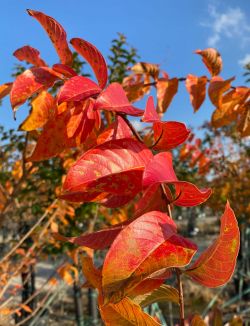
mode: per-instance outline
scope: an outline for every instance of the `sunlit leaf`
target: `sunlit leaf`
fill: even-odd
[[[188,264],[196,251],[196,245],[177,234],[176,226],[172,219],[162,212],[154,211],[145,214],[139,217],[123,229],[115,239],[108,252],[105,259],[102,272],[103,277],[102,281],[104,297],[108,300],[115,302],[120,300],[134,287],[153,273],[164,268],[180,267]],[[114,275],[114,269],[116,272]]]
[[[220,109],[221,109],[223,97],[223,94],[230,89],[231,85],[231,83],[234,79],[234,77],[231,78],[227,80],[223,80],[221,77],[217,76],[218,77],[213,77],[210,82],[208,89],[208,94],[210,99],[214,106]]]
[[[156,85],[157,93],[157,98],[158,102],[157,107],[157,112],[161,115],[166,112],[167,109],[171,103],[174,97],[178,90],[178,80],[179,79],[175,78],[170,79],[163,78],[159,79]]]
[[[12,88],[13,83],[7,83],[0,85],[0,100],[9,94]]]
[[[53,70],[69,78],[76,76],[77,76],[77,74],[75,70],[74,70],[70,67],[66,65],[62,64],[54,64],[52,67]]]
[[[30,161],[36,161],[45,160],[58,155],[64,150],[68,148],[75,147],[80,144],[83,143],[91,132],[95,125],[96,113],[93,109],[93,103],[90,99],[82,104],[79,104],[70,109],[65,111],[59,115],[55,116],[46,123],[42,132],[37,142],[37,144],[32,154],[28,159]]]
[[[98,137],[97,139],[97,143],[98,145],[103,143],[107,141],[118,139],[126,138],[130,138],[133,136],[132,133],[130,129],[124,120],[119,116],[117,116],[115,122],[114,122],[107,127]]]
[[[81,260],[82,264],[82,268],[83,274],[93,287],[100,290],[101,289],[102,279],[101,271],[96,268],[93,263],[93,259],[90,257],[82,257]]]
[[[102,110],[106,110],[121,113],[128,114],[134,116],[139,116],[143,115],[143,111],[136,108],[131,105],[126,96],[125,92],[122,87],[119,83],[112,83],[99,95],[96,101],[95,108],[95,109]]]
[[[42,26],[45,30],[50,38],[55,48],[60,59],[62,64],[71,65],[73,60],[73,57],[71,52],[68,46],[66,33],[62,26],[53,18],[44,14],[44,13],[28,9],[28,14],[38,20],[38,21]]]
[[[146,293],[146,294],[139,297],[139,300],[135,299],[137,304],[140,304],[141,307],[145,307],[152,304],[156,302],[172,302],[178,304],[179,304],[179,294],[177,289],[168,285],[164,284],[150,293]]]
[[[47,66],[47,65],[44,60],[40,58],[40,52],[36,49],[30,46],[26,45],[16,50],[13,54],[18,60],[22,61],[26,61],[26,62],[38,67],[43,66]]]
[[[159,326],[161,325],[152,318],[152,317],[141,310],[140,306],[135,304],[129,298],[125,298],[117,304],[110,304],[99,307],[102,319],[106,326]]]
[[[212,48],[206,48],[208,49],[200,50],[196,50],[195,53],[200,55],[202,56],[202,60],[213,77],[214,76],[218,76],[222,69],[222,59],[220,54],[216,49]]]
[[[56,113],[56,109],[55,102],[54,98],[48,92],[44,91],[42,91],[31,103],[32,108],[30,113],[26,120],[21,124],[19,128],[22,130],[28,131],[35,130],[44,126],[45,123],[51,118],[53,118]]]
[[[13,84],[10,94],[10,98],[12,107],[15,111],[18,106],[22,105],[29,98],[35,93],[40,92],[47,89],[53,85],[55,81],[59,78],[58,75],[49,68],[43,67],[35,67],[27,70],[17,77]]]
[[[143,122],[155,122],[160,121],[160,119],[156,111],[154,104],[154,100],[152,96],[150,96],[147,101],[146,106],[142,119]]]
[[[183,181],[179,181],[176,176],[173,168],[172,161],[172,156],[170,152],[164,152],[156,155],[151,160],[146,166],[143,176],[143,186],[148,187],[159,184],[164,184],[166,192],[167,200],[172,203],[179,206],[195,206],[200,204],[206,201],[210,197],[211,193],[211,189],[199,189],[191,183]],[[175,194],[173,195],[171,194],[171,190],[166,188],[168,185],[173,185],[175,189]]]
[[[208,287],[216,287],[226,284],[231,278],[235,268],[237,256],[239,251],[240,239],[240,235],[237,221],[233,211],[227,202],[224,214],[221,218],[221,223],[220,234],[216,241],[207,249],[206,249],[190,268],[185,271],[185,273],[198,283]]]
[[[62,102],[77,101],[81,101],[89,97],[99,94],[101,90],[98,85],[88,78],[81,76],[74,76],[65,82],[65,83],[61,88],[58,95],[58,104],[61,104]]]
[[[198,110],[204,101],[206,96],[206,90],[207,78],[206,76],[198,77],[194,75],[190,74],[189,74],[186,79],[186,88],[190,95],[190,100],[195,112]]]
[[[167,121],[169,122],[155,122],[153,125],[154,136],[154,140],[156,144],[154,147],[155,150],[169,150],[174,148],[186,141],[190,134],[190,130],[188,129],[184,123],[172,121]]]
[[[109,194],[131,196],[136,194],[141,190],[142,184],[142,175],[145,165],[152,156],[151,151],[146,148],[146,146],[133,139],[124,139],[112,140],[99,145],[83,154],[81,158],[71,167],[67,175],[63,188],[64,194],[60,197],[72,201],[88,201],[92,200],[98,201],[104,198]]]
[[[157,79],[160,71],[159,66],[158,64],[154,64],[143,62],[138,62],[140,63],[136,63],[131,69],[135,74],[146,74],[151,76],[152,78]]]
[[[99,85],[102,89],[106,86],[108,76],[107,67],[106,63],[104,58],[98,49],[92,44],[82,39],[78,38],[72,38],[70,42],[75,49],[91,66],[95,74],[98,81]]]
[[[240,119],[238,123],[237,129],[241,134],[242,137],[245,137],[250,136],[250,103],[249,101],[247,106],[246,104],[245,110],[241,116],[240,115]]]

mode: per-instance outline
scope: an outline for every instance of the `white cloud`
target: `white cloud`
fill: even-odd
[[[239,65],[244,67],[245,65],[250,63],[250,53],[246,54],[244,58],[243,58],[238,61]]]
[[[210,17],[208,22],[204,22],[200,25],[210,28],[212,33],[207,41],[209,47],[216,47],[219,43],[221,41],[225,38],[236,39],[242,47],[250,41],[250,25],[247,20],[246,14],[239,8],[229,8],[223,12],[218,12],[215,6],[210,6],[208,11]]]

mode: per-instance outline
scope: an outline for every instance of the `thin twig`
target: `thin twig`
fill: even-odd
[[[155,142],[155,143],[148,148],[152,149],[158,144],[162,137],[163,133],[163,129],[162,127],[161,133],[159,137]]]

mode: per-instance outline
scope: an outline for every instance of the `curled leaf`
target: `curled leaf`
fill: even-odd
[[[184,272],[195,281],[205,286],[213,288],[224,285],[226,283],[230,280],[233,274],[235,267],[240,244],[240,234],[237,221],[233,211],[227,202],[224,213],[221,218],[221,223],[220,234],[216,241],[207,249],[200,256],[191,267]]]
[[[92,44],[87,41],[84,40],[79,38],[72,38],[70,42],[75,49],[91,66],[95,74],[98,81],[99,85],[102,89],[106,86],[107,82],[108,76],[107,66],[104,58],[99,50]]]
[[[219,75],[222,69],[222,59],[220,54],[216,49],[212,48],[206,48],[208,49],[200,50],[196,50],[195,53],[201,55],[203,63],[204,63],[211,74],[212,76],[216,76]]]
[[[44,60],[40,58],[40,52],[36,49],[30,46],[26,45],[16,50],[13,54],[18,60],[22,61],[26,61],[26,62],[38,67],[43,66],[47,66]]]
[[[47,33],[51,40],[55,48],[62,63],[62,64],[71,65],[73,60],[73,57],[71,52],[68,46],[66,33],[62,26],[53,18],[41,12],[36,11],[28,9],[27,11],[29,15],[33,17],[40,23]]]

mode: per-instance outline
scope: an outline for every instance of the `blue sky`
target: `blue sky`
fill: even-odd
[[[235,86],[244,84],[242,64],[250,59],[250,1],[246,0],[215,0],[173,0],[135,0],[117,1],[111,0],[99,1],[73,0],[69,1],[61,0],[26,1],[14,0],[1,2],[0,23],[1,36],[0,59],[0,84],[12,80],[10,76],[14,65],[18,61],[11,55],[17,48],[28,44],[40,50],[42,59],[51,64],[58,62],[57,55],[47,35],[37,21],[28,15],[25,10],[27,8],[42,11],[58,20],[66,30],[69,39],[73,37],[81,37],[93,43],[101,50],[105,57],[109,54],[109,49],[112,39],[116,37],[116,33],[120,32],[126,35],[129,43],[137,48],[142,61],[158,63],[166,70],[171,77],[183,77],[190,73],[201,75],[207,72],[198,55],[193,54],[193,50],[211,47],[216,47],[221,53],[224,65],[222,77],[226,78],[236,76]],[[189,125],[198,126],[212,115],[213,108],[208,99],[200,110],[194,115],[183,83],[179,91],[166,115],[164,120],[173,120],[184,121]],[[17,116],[17,121],[14,121],[8,97],[0,108],[0,123],[8,128],[17,128],[28,113],[26,106],[20,107]]]

